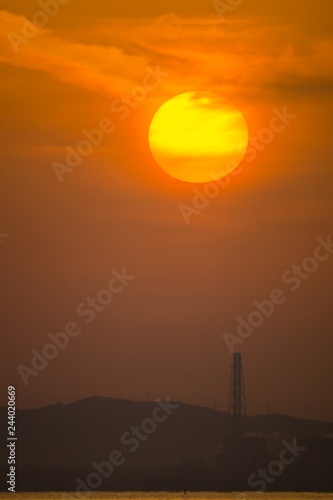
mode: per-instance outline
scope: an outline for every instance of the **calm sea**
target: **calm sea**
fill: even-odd
[[[25,500],[59,500],[63,499],[82,500],[166,500],[257,500],[326,500],[328,499],[333,500],[333,493],[261,493],[257,492],[229,493],[214,493],[210,492],[192,493],[177,493],[159,492],[155,493],[135,492],[116,493],[110,492],[96,493],[92,493],[88,495],[78,495],[74,492],[58,493],[60,492],[48,492],[44,493],[20,493],[14,494],[0,493],[0,499],[12,500],[16,499]]]

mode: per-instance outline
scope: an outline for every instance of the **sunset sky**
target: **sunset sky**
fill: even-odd
[[[266,300],[274,289],[280,289],[287,299],[243,343],[235,346],[243,355],[248,414],[265,413],[269,400],[271,412],[333,421],[332,387],[332,298],[333,254],[318,263],[318,268],[293,291],[286,272],[313,255],[319,238],[325,241],[333,234],[332,215],[333,3],[329,0],[244,0],[221,18],[210,0],[121,1],[91,0],[53,0],[49,17],[36,0],[4,0],[0,2],[1,130],[1,185],[0,258],[2,293],[1,405],[6,403],[6,385],[16,385],[18,407],[30,408],[97,395],[138,400],[165,398],[206,406],[227,410],[231,355],[222,334],[236,334],[237,316],[246,319],[255,308],[253,302]],[[240,110],[246,121],[250,138],[249,148],[237,171],[220,183],[198,184],[173,179],[158,166],[149,148],[148,130],[155,113],[167,100],[186,92],[210,92],[222,96]],[[40,352],[50,340],[47,334],[61,332],[68,322],[76,322],[82,331],[25,386],[17,368],[20,364],[31,368],[32,348]],[[107,286],[114,270],[121,274],[122,268],[133,278],[89,324],[76,311],[81,304]],[[93,129],[96,144],[78,154],[77,147]],[[26,20],[48,21],[38,28]]]

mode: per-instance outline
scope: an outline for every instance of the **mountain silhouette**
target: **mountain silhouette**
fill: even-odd
[[[92,461],[105,461],[112,450],[119,450],[126,459],[126,467],[176,466],[184,461],[203,460],[207,466],[214,466],[217,449],[224,438],[230,435],[232,424],[230,415],[213,409],[181,403],[164,422],[157,423],[156,430],[143,441],[138,440],[139,447],[133,452],[121,442],[121,436],[133,426],[140,426],[143,421],[152,417],[154,410],[157,406],[157,402],[144,402],[98,397],[92,397],[68,404],[56,404],[36,409],[17,410],[18,465],[41,466],[89,467]],[[333,434],[333,423],[300,419],[277,414],[257,416],[245,417],[243,428],[245,434],[257,436],[263,435],[267,437],[269,445],[278,449],[282,440],[307,437],[321,437]],[[7,463],[6,448],[2,447],[0,459],[1,466]],[[1,421],[5,422],[7,410],[0,406]]]

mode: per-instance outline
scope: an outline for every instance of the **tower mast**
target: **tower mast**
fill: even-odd
[[[233,437],[241,437],[242,433],[242,427],[241,429],[242,420],[242,416],[246,416],[246,401],[245,397],[244,374],[240,353],[233,353],[233,364],[231,368],[231,374],[229,396],[229,413],[233,415]]]

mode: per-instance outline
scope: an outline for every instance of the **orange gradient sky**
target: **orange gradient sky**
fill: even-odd
[[[22,25],[42,9],[35,0],[5,0],[0,3],[1,136],[1,233],[9,236],[0,240],[3,347],[0,354],[1,381],[17,386],[18,407],[35,407],[60,401],[64,403],[92,395],[141,399],[169,396],[173,399],[211,407],[215,398],[219,409],[227,409],[231,357],[221,334],[236,331],[236,316],[247,316],[253,309],[253,301],[266,299],[274,288],[281,287],[281,274],[313,253],[317,237],[326,238],[332,231],[332,171],[333,47],[332,24],[333,4],[328,0],[307,3],[302,0],[246,0],[220,20],[211,1],[202,0],[121,2],[74,0],[59,6],[59,12],[23,42],[8,34],[22,35]],[[326,395],[332,391],[332,323],[331,288],[333,256],[313,273],[242,346],[249,414],[264,413],[269,400],[272,411],[307,418],[333,420],[333,407]],[[172,178],[156,164],[148,144],[148,130],[153,117],[164,102],[180,94],[199,91],[216,93],[229,101],[244,114],[250,137],[249,148],[238,172],[204,208],[194,208],[187,225],[179,206],[192,207],[197,185]],[[136,279],[42,372],[25,388],[16,369],[19,364],[29,365],[32,348],[42,349],[49,332],[59,331],[74,318],[77,305],[103,288],[110,279],[110,270],[124,267]],[[103,132],[94,136],[97,144],[89,154],[66,165],[66,155],[102,125]],[[272,121],[282,111],[294,116],[288,123]],[[55,163],[67,166],[60,183],[54,168]],[[272,123],[285,126],[272,131]]]

